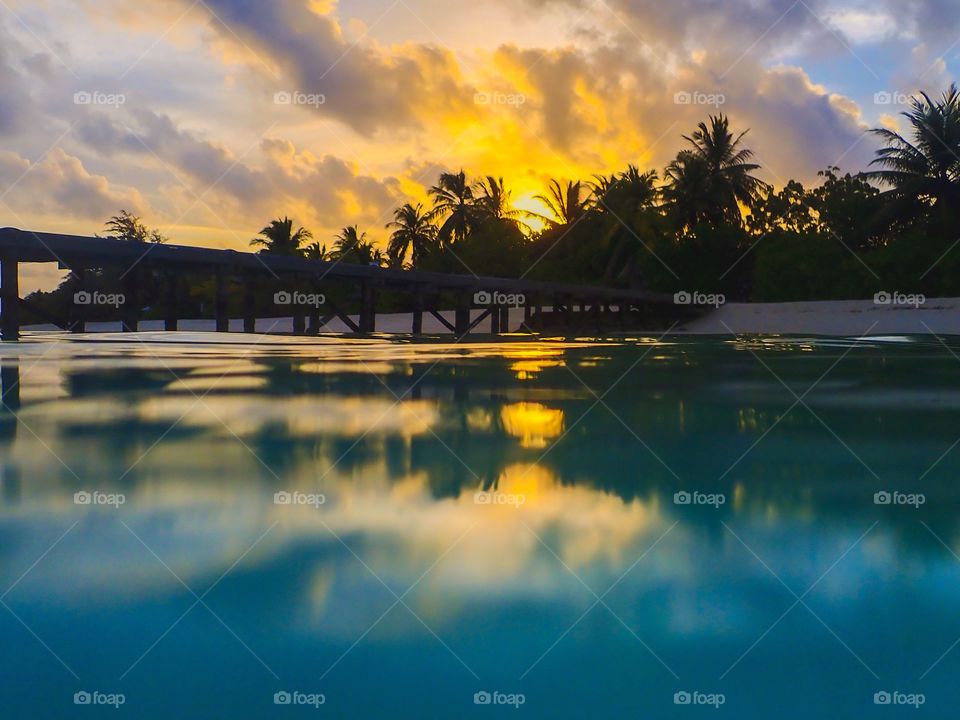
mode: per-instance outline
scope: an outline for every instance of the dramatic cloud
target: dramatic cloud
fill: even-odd
[[[304,109],[338,119],[359,132],[369,134],[379,129],[421,124],[426,118],[457,113],[473,102],[473,92],[463,83],[460,67],[454,54],[448,49],[433,45],[407,45],[386,50],[370,43],[348,41],[337,19],[331,13],[333,2],[313,3],[300,0],[276,0],[269,2],[254,0],[209,0],[205,5],[211,10],[210,26],[228,41],[238,39],[262,65],[261,69],[271,77],[275,91],[322,96],[322,103],[304,103]],[[273,100],[271,96],[262,98],[265,103]],[[268,67],[275,64],[279,73]]]
[[[91,174],[78,158],[70,155],[60,148],[54,148],[47,156],[35,164],[13,152],[0,152],[0,183],[4,189],[4,202],[13,207],[40,213],[63,214],[84,219],[103,219],[123,208],[135,213],[145,213],[149,206],[137,189],[115,187],[103,176]]]
[[[186,193],[181,186],[176,194],[189,206],[196,204],[199,197],[212,204],[219,198],[229,204],[223,209],[233,217],[240,216],[253,225],[277,214],[299,211],[302,222],[312,221],[331,231],[345,217],[357,222],[384,223],[394,205],[406,201],[395,178],[380,179],[362,174],[355,165],[330,155],[318,157],[307,151],[300,151],[288,140],[266,138],[259,143],[259,153],[248,153],[242,158],[221,145],[179,128],[170,117],[136,109],[124,121],[105,114],[91,114],[78,123],[76,133],[90,148],[104,155],[121,159],[125,155],[140,156],[140,162],[156,165],[174,181],[188,186]],[[260,168],[250,164],[260,160]]]
[[[42,56],[30,56],[13,39],[0,23],[0,137],[9,136],[22,129],[28,124],[30,116],[34,108],[29,92],[29,79],[27,75],[31,66],[37,66]],[[16,62],[18,58],[22,59],[20,63]]]

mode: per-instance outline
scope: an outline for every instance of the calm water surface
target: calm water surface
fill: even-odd
[[[927,339],[682,338],[443,344],[376,341],[191,338],[189,343],[145,335],[116,342],[30,340],[0,349],[6,403],[0,415],[0,717],[269,718],[279,717],[396,718],[525,717],[548,718],[752,718],[957,717],[960,700],[960,533],[959,529],[960,341]],[[75,704],[75,693],[96,702],[124,701],[120,708]]]

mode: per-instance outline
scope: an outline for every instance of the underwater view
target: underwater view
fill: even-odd
[[[636,337],[452,342],[142,334],[115,339],[26,334],[21,344],[0,346],[3,386],[0,446],[0,717],[272,718],[277,717],[723,717],[749,718],[886,717],[956,717],[960,663],[960,529],[958,473],[960,345],[928,338]]]

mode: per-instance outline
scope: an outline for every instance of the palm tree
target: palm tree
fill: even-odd
[[[637,167],[631,164],[625,172],[609,176],[595,176],[595,182],[591,183],[595,204],[598,209],[603,209],[622,215],[631,215],[638,210],[654,206],[658,197],[658,191],[656,186],[657,176],[656,171],[641,172]]]
[[[349,226],[342,229],[340,233],[335,237],[335,242],[331,257],[338,261],[349,263],[382,265],[384,260],[382,252],[374,246],[373,242],[369,241],[365,232],[360,232],[358,226]]]
[[[893,188],[886,194],[902,210],[908,205],[931,206],[940,212],[945,231],[949,233],[954,223],[960,195],[960,91],[953,83],[937,102],[924,93],[912,99],[910,111],[903,113],[911,127],[912,142],[898,133],[885,128],[873,129],[872,133],[886,142],[886,146],[877,152],[877,158],[870,164],[885,168],[866,175]]]
[[[444,243],[461,241],[466,238],[470,231],[477,224],[478,216],[472,187],[467,182],[465,174],[462,170],[457,174],[443,173],[437,185],[430,188],[429,193],[433,199],[434,205],[428,216],[430,220],[446,217],[437,232],[437,237]]]
[[[505,188],[504,179],[488,176],[475,184],[476,196],[476,206],[482,213],[491,218],[498,220],[519,223],[517,219],[521,213],[510,204],[512,192]]]
[[[656,185],[658,175],[655,171],[641,172],[635,165],[629,165],[627,171],[609,176],[595,176],[595,182],[591,183],[595,203],[592,210],[604,221],[593,232],[597,249],[607,259],[603,277],[607,282],[616,279],[638,279],[636,264],[638,254],[647,250],[640,235],[648,235],[656,230],[652,226],[654,217],[661,217],[657,203],[659,195]]]
[[[327,261],[330,255],[325,244],[323,246],[318,242],[313,242],[305,247],[303,250],[304,257],[309,260],[320,261]]]
[[[312,239],[312,232],[302,227],[293,232],[293,221],[287,217],[274,220],[260,231],[258,237],[250,241],[250,246],[259,246],[263,248],[260,252],[277,255],[294,256],[302,254],[301,245],[304,241]]]
[[[429,221],[430,213],[424,211],[420,203],[415,207],[408,203],[396,210],[394,214],[394,220],[386,225],[387,228],[395,228],[390,238],[387,250],[387,255],[392,266],[401,266],[408,252],[412,254],[411,263],[412,267],[418,267],[434,242],[436,235],[436,227]]]
[[[708,165],[704,160],[690,151],[681,151],[665,170],[666,185],[663,189],[663,196],[667,207],[671,210],[680,226],[690,228],[694,227],[701,223],[715,219],[717,214],[716,207],[713,203],[713,188]]]
[[[769,189],[768,185],[751,174],[761,166],[751,162],[754,152],[742,146],[742,140],[749,130],[734,136],[729,129],[729,119],[723,114],[709,117],[709,124],[701,122],[692,136],[683,136],[693,148],[681,152],[668,168],[666,174],[668,182],[665,194],[668,202],[681,208],[680,217],[686,215],[685,222],[692,218],[717,224],[727,222],[742,225],[741,205],[750,207]],[[682,194],[694,189],[705,192],[699,198]]]
[[[553,227],[569,227],[575,224],[587,213],[591,206],[591,200],[583,191],[583,184],[579,181],[568,181],[563,188],[557,180],[550,180],[549,195],[537,194],[535,198],[544,204],[549,210],[552,216],[545,215],[529,212],[527,214],[543,221]]]
[[[366,243],[366,233],[359,230],[358,225],[344,227],[336,237],[335,235],[334,253],[340,257],[342,257],[350,252]]]

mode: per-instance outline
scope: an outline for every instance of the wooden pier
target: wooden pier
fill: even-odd
[[[182,289],[184,274],[206,276],[214,280],[214,318],[217,332],[229,331],[231,287],[239,287],[243,297],[232,305],[242,307],[243,332],[255,332],[258,287],[283,285],[293,291],[312,292],[332,284],[349,289],[349,301],[335,302],[329,297],[321,308],[290,307],[295,334],[315,334],[337,317],[355,334],[376,333],[378,300],[383,292],[400,297],[401,308],[394,297],[394,311],[411,313],[411,334],[422,335],[424,314],[429,314],[458,338],[475,331],[488,319],[490,335],[509,332],[509,308],[523,307],[523,330],[555,332],[666,326],[672,321],[689,315],[690,308],[675,305],[671,295],[583,285],[393,269],[336,262],[319,262],[296,257],[164,244],[145,244],[115,239],[66,235],[5,228],[0,230],[0,332],[4,341],[17,341],[25,314],[75,332],[84,332],[86,321],[81,307],[73,318],[51,318],[19,297],[18,271],[21,263],[58,263],[60,268],[72,271],[81,289],[92,271],[111,268],[119,270],[125,299],[118,328],[126,332],[137,331],[143,306],[164,307],[164,326],[167,331],[178,330],[177,298]],[[156,277],[161,297],[143,298],[141,292],[144,277]],[[454,310],[454,323],[443,316],[441,310]],[[355,307],[356,321],[346,310]],[[480,317],[472,317],[475,308],[481,308]]]

